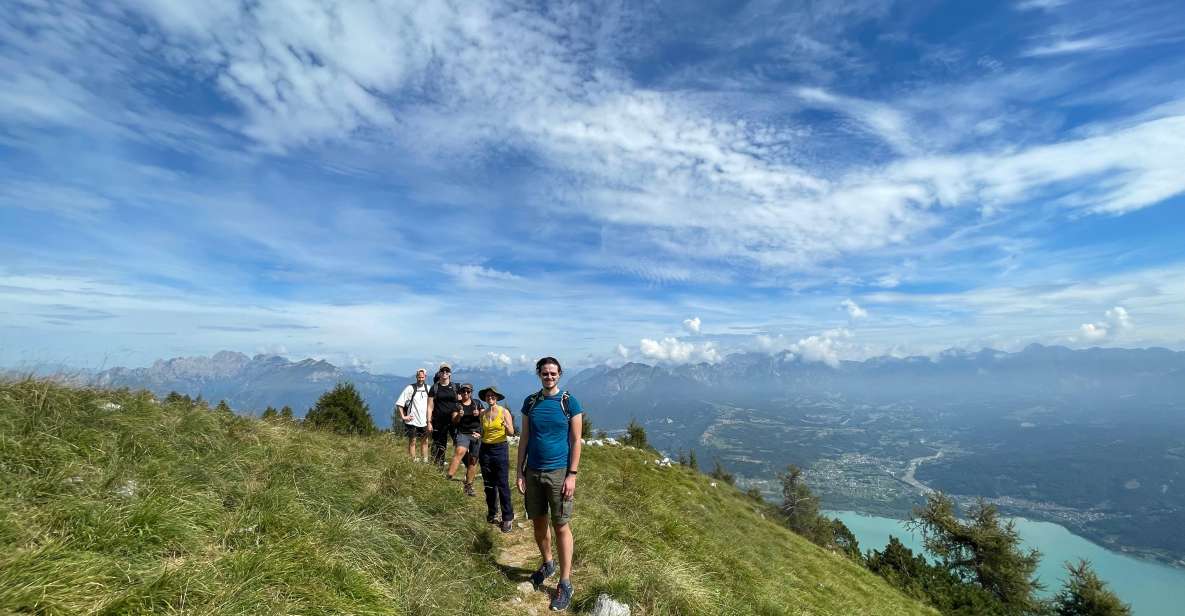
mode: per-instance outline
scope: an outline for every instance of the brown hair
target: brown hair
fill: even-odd
[[[544,365],[553,364],[557,367],[557,371],[562,375],[562,367],[560,363],[556,358],[549,356],[539,359],[536,363],[536,374],[538,375]]]

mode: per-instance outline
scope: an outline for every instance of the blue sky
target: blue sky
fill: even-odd
[[[58,2],[18,0],[0,16],[0,362],[64,363],[92,368],[228,349],[314,357],[391,372],[442,359],[513,366],[552,353],[571,363],[711,361],[740,350],[791,351],[810,361],[935,352],[951,347],[1014,349],[1030,343],[1185,348],[1185,30],[1180,3],[1029,0],[1014,2],[463,2]]]

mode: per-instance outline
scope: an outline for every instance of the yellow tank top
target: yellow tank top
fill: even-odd
[[[485,444],[497,444],[506,442],[507,438],[504,422],[504,407],[495,405],[490,411],[482,415],[483,436],[482,441]]]

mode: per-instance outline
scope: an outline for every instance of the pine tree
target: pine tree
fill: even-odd
[[[273,407],[268,405],[260,417],[264,420],[273,420],[277,418],[278,414],[277,410]]]
[[[782,488],[783,502],[781,506],[781,511],[786,517],[788,526],[793,530],[801,534],[808,535],[812,532],[819,518],[819,501],[812,493],[802,477],[802,470],[794,465],[789,465],[786,472],[778,476]]]
[[[581,438],[586,440],[592,438],[593,432],[593,427],[592,422],[589,420],[587,412],[582,414]]]
[[[840,519],[836,518],[831,520],[830,528],[831,532],[831,541],[834,546],[850,558],[859,562],[863,560],[858,541],[854,534]]]
[[[908,528],[922,531],[925,549],[941,559],[948,570],[963,579],[972,580],[994,597],[1009,611],[1027,613],[1038,611],[1042,605],[1035,594],[1043,587],[1034,577],[1040,558],[1039,550],[1022,550],[1019,534],[1012,521],[1001,521],[996,508],[981,499],[971,512],[967,521],[960,521],[952,499],[936,491],[928,496],[926,505],[915,509]]]
[[[168,404],[178,404],[193,405],[193,400],[187,395],[183,395],[175,391],[171,391],[165,398],[163,403]]]
[[[689,449],[688,458],[688,466],[693,470],[698,471],[699,469],[698,463],[695,451],[693,448]]]
[[[330,391],[322,395],[306,415],[304,424],[316,428],[326,428],[342,434],[374,434],[376,430],[367,405],[361,397],[352,383],[345,382],[337,385]]]
[[[231,408],[225,399],[222,399],[216,406],[215,411],[218,412],[228,414],[234,414]]]
[[[644,427],[631,418],[626,430],[626,435],[622,442],[626,445],[635,447],[641,449],[650,449],[650,447]]]
[[[1130,616],[1132,612],[1130,606],[1124,603],[1108,588],[1106,584],[1093,570],[1088,561],[1080,560],[1077,565],[1065,563],[1069,575],[1062,589],[1053,601],[1055,613],[1059,616]]]
[[[291,407],[287,405],[282,407],[280,414],[280,418],[285,420],[292,421],[294,417],[293,411]]]
[[[714,458],[714,468],[710,475],[713,478],[727,483],[731,485],[735,485],[735,478],[733,474],[727,472],[723,467],[719,459],[720,458]]]

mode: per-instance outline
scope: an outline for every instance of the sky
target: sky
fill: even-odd
[[[263,0],[247,2],[15,0],[0,15],[0,365],[63,364],[92,369],[223,350],[323,358],[340,365],[396,372],[437,360],[515,368],[552,354],[569,364],[714,362],[737,351],[790,351],[808,362],[933,353],[949,348],[1014,350],[1029,344],[1185,348],[1185,26],[1180,1],[845,2],[581,2]]]

